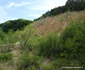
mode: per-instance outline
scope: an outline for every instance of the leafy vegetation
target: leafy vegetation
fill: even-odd
[[[46,36],[41,38],[39,42],[40,43],[39,46],[40,47],[39,52],[40,50],[39,55],[41,56],[45,56],[49,58],[51,57],[55,57],[58,56],[58,52],[59,54],[58,49],[59,51],[58,42],[58,38],[56,34],[55,33],[51,33]]]
[[[82,23],[78,22],[76,24],[74,23],[70,26],[66,28],[62,34],[61,35],[61,39],[63,50],[63,55],[62,56],[72,60],[75,59],[75,60],[79,60],[81,64],[84,64],[85,60],[84,62],[85,55],[84,57],[85,51],[84,53],[85,49],[85,27],[84,29],[85,22]]]
[[[12,60],[12,54],[10,53],[0,53],[0,62],[5,62],[9,60]]]
[[[1,35],[2,39],[2,43],[3,42],[5,43],[3,39],[5,36],[6,38],[7,44],[10,44],[7,46],[8,45],[4,46],[8,48],[15,48],[16,50],[16,45],[17,46],[21,48],[17,48],[18,49],[20,50],[20,54],[22,54],[18,56],[21,56],[17,59],[19,59],[16,64],[17,65],[17,69],[20,70],[41,70],[39,69],[44,70],[58,70],[58,69],[62,70],[62,67],[67,66],[75,67],[73,66],[81,67],[79,66],[83,67],[85,66],[85,55],[84,57],[85,51],[84,53],[85,49],[85,26],[84,28],[85,22],[74,22],[72,23],[66,28],[62,31],[60,36],[58,37],[56,33],[53,32],[48,34],[49,35],[42,36],[38,37],[40,36],[35,36],[34,34],[34,30],[32,30],[32,25],[27,26],[26,29],[25,29],[21,31],[17,31],[14,33],[10,31],[10,32],[3,37]],[[1,52],[0,57],[0,61],[7,61],[12,59],[12,54],[10,53],[9,52],[12,50],[10,49],[10,51],[7,51],[6,48],[0,46],[1,50],[4,50],[2,51]],[[19,42],[19,44],[15,44],[14,47],[13,46],[14,43],[18,42]],[[81,69],[74,69],[77,70],[84,70],[84,68],[83,69],[79,68]],[[12,38],[10,41],[10,34]],[[0,31],[4,34],[6,34],[2,32],[4,31]],[[11,46],[12,46],[12,47],[8,47]],[[6,51],[7,53],[5,53]]]
[[[43,59],[38,56],[34,56],[25,54],[25,55],[21,57],[18,63],[19,66],[18,67],[19,70],[30,70],[34,69],[35,70],[39,70],[41,68],[39,66],[42,61],[42,60]]]
[[[26,47],[35,46],[36,49],[39,49],[35,52],[34,51],[35,49],[32,51],[31,52],[32,53],[31,56],[30,55],[22,57],[22,60],[20,60],[21,64],[20,62],[21,66],[19,67],[25,67],[23,68],[21,69],[25,70],[25,69],[26,68],[26,70],[27,70],[33,69],[32,68],[35,70],[37,69],[37,70],[41,69],[42,70],[51,70],[51,69],[55,70],[59,69],[61,70],[63,66],[69,66],[73,67],[75,66],[79,67],[80,66],[84,67],[85,65],[85,55],[84,57],[85,51],[84,53],[85,49],[85,27],[84,29],[85,22],[75,22],[73,23],[64,30],[62,32],[60,37],[56,37],[58,36],[54,33],[49,33],[48,35],[41,37],[37,38],[39,39],[35,38],[36,39],[38,40],[36,40],[37,42],[34,42],[35,40],[33,41],[35,44],[32,43],[30,44],[32,45]],[[44,66],[43,63],[44,61],[42,63],[41,59],[43,59],[44,60],[45,58],[50,60],[48,65]],[[39,61],[37,62],[41,61],[40,64],[35,64],[36,61]],[[44,58],[39,59],[35,57],[44,57]],[[82,69],[74,69],[77,70],[83,70],[84,68]],[[27,52],[24,54],[30,53],[30,51],[28,52]],[[33,58],[33,60],[29,60],[29,57],[30,59]],[[35,54],[34,53],[38,52],[39,53]],[[35,61],[34,57],[35,58],[37,59]],[[24,60],[25,57],[26,60]],[[38,65],[38,67],[35,66]],[[31,68],[29,69],[27,69],[27,68]],[[37,44],[36,46],[36,43],[38,43]],[[22,61],[23,60],[23,63]],[[29,62],[26,62],[27,61]]]
[[[37,19],[34,20],[39,20],[40,18],[44,18],[48,16],[53,16],[58,15],[64,13],[68,11],[80,11],[85,10],[85,0],[75,0],[77,1],[71,0],[72,1],[68,0],[66,3],[66,5],[57,7],[53,9],[52,9],[49,11],[48,11],[40,17]]]
[[[85,37],[85,21],[79,22],[71,22],[71,24],[69,23],[70,25],[64,29],[62,31],[58,37],[57,34],[53,32],[52,32],[48,34],[43,36],[39,36],[35,35],[35,30],[33,30],[33,24],[30,24],[33,21],[21,20],[23,19],[19,19],[14,21],[9,21],[5,23],[0,25],[1,26],[0,31],[0,62],[6,63],[6,62],[10,61],[10,64],[12,67],[15,66],[16,66],[16,69],[14,70],[70,70],[68,69],[61,68],[65,66],[67,67],[84,67],[82,68],[75,68],[75,70],[85,70]],[[78,2],[71,3],[73,2],[73,1],[68,4],[67,2],[65,6],[59,7],[55,9],[51,10],[52,11],[48,13],[48,11],[45,16],[51,16],[66,12],[67,11],[79,11],[84,9],[83,6],[85,7],[84,3],[81,3],[83,1],[76,3]],[[23,29],[25,25],[22,24],[26,24],[24,23],[29,24],[29,25],[24,28],[26,29]],[[82,6],[77,8],[76,7],[77,3],[79,6],[79,4]],[[13,61],[12,63],[11,61],[12,59]],[[2,66],[1,69],[3,70]],[[70,5],[72,3],[72,6]],[[7,32],[6,30],[7,27]],[[63,19],[60,21],[62,21]],[[53,14],[50,14],[51,13]]]
[[[0,24],[1,29],[2,27],[3,32],[7,32],[11,30],[15,31],[20,30],[21,30],[27,25],[31,23],[32,23],[32,21],[23,19],[19,19],[17,20],[10,20],[4,23]]]

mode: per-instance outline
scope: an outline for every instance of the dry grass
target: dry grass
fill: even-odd
[[[7,62],[1,63],[0,64],[0,70],[17,70],[17,65],[16,65],[18,60],[19,60],[20,55],[21,57],[20,49],[15,49],[10,52],[13,54],[13,59]]]

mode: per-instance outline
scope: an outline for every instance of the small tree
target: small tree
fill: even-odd
[[[39,44],[40,42],[39,47],[40,47],[39,52],[40,50],[39,55],[44,56],[48,57],[46,58],[55,57],[59,55],[59,53],[58,55],[60,48],[59,50],[58,42],[58,38],[56,34],[55,33],[51,33],[46,36],[42,38],[41,37]]]
[[[25,48],[29,39],[31,38],[34,32],[32,28],[31,27],[30,25],[29,27],[27,27],[22,31],[17,31],[16,34],[17,41],[19,42],[21,48]]]
[[[85,58],[84,59],[85,55],[83,54],[85,54],[84,50],[85,52],[85,26],[84,28],[85,23],[83,22],[84,23],[78,22],[80,23],[76,22],[72,24],[65,29],[61,35],[61,38],[63,50],[62,51],[65,57],[73,60],[74,59],[78,60],[82,62],[85,62],[84,60]]]

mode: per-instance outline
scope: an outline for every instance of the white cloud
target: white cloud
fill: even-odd
[[[66,3],[64,2],[68,0],[57,1],[59,0],[40,0],[42,1],[38,0],[37,1],[34,5],[36,5],[31,8],[33,10],[39,10],[43,11],[44,10],[51,10],[53,8],[64,5]]]
[[[18,3],[12,2],[8,4],[10,5],[6,6],[9,8],[13,6],[16,7],[26,6],[27,5],[31,3],[29,2],[24,2]]]
[[[20,2],[18,3],[14,2],[10,2],[8,5],[4,5],[4,7],[0,6],[0,23],[6,21],[10,19],[15,19],[19,18],[20,16],[25,17],[31,19],[37,18],[41,16],[41,15],[47,11],[52,9],[53,8],[64,5],[67,0],[29,0],[26,2]],[[14,12],[11,12],[11,15],[10,13],[11,9],[15,8],[13,7],[21,7],[21,8],[19,8],[20,13],[18,14],[16,15],[18,16],[14,15]],[[24,7],[22,9],[22,7],[23,5]],[[23,13],[22,14],[22,15],[19,14]],[[13,8],[11,8],[12,6]],[[28,1],[29,1],[29,2],[28,3]],[[16,9],[17,9],[18,8],[16,8]],[[23,9],[24,9],[24,10],[23,11]],[[23,16],[23,14],[24,14],[24,15]],[[14,16],[14,17],[13,18],[13,16]],[[16,18],[16,17],[17,17],[18,18]]]
[[[5,18],[6,20],[7,14],[7,13],[1,5],[0,7],[0,23],[4,22]]]
[[[6,21],[11,20],[17,19],[17,17],[14,18],[14,17],[9,16],[7,12],[5,11],[4,7],[0,6],[0,23],[2,23]]]

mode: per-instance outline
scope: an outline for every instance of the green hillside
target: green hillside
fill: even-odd
[[[27,25],[33,22],[30,20],[20,19],[16,19],[18,20],[10,20],[6,22],[0,24],[0,29],[1,27],[4,32],[8,32],[10,30],[16,31],[17,30],[21,30]]]

